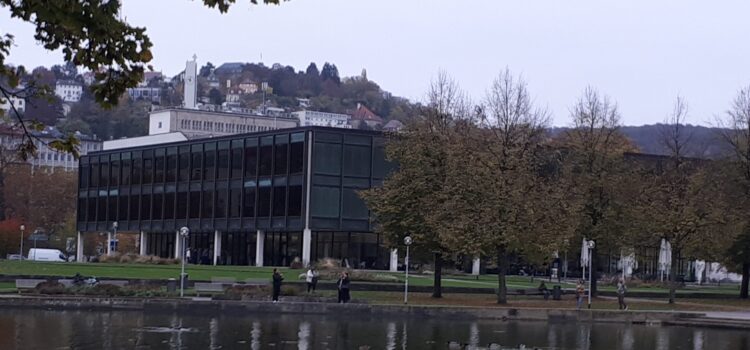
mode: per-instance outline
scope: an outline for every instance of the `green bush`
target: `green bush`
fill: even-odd
[[[66,287],[62,284],[56,281],[47,281],[40,283],[34,288],[34,292],[38,294],[44,294],[51,295],[64,294],[66,291]]]

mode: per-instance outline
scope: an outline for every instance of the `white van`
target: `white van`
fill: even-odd
[[[28,260],[37,261],[42,261],[63,262],[67,261],[64,254],[60,250],[56,249],[34,248],[30,248],[27,258]]]

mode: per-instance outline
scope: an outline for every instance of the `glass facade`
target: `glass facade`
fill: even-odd
[[[302,231],[307,226],[312,232],[312,258],[331,257],[345,259],[353,266],[377,267],[382,251],[378,237],[373,233],[368,209],[356,192],[380,184],[391,167],[384,159],[384,141],[380,133],[355,130],[307,127],[150,146],[99,152],[82,157],[79,171],[78,230],[85,232],[100,232],[108,229],[117,220],[121,231],[149,232],[149,253],[164,256],[174,255],[174,234],[181,226],[188,226],[196,238],[189,249],[196,249],[191,259],[202,263],[204,252],[213,255],[214,232],[219,231],[222,237],[221,263],[244,265],[255,263],[256,231],[265,231],[264,264],[283,266],[302,256]],[[346,244],[342,242],[341,232],[347,232]]]

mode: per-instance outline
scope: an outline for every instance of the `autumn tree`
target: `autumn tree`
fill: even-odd
[[[597,251],[611,249],[619,240],[621,229],[621,211],[624,207],[617,195],[618,182],[625,173],[623,169],[623,153],[635,150],[620,132],[620,115],[617,104],[591,87],[586,87],[582,96],[571,109],[572,126],[556,142],[566,150],[565,175],[575,197],[575,209],[571,216],[576,222],[576,230],[582,237],[597,242],[596,248],[592,251],[591,262],[593,267],[591,286],[592,294],[596,296],[597,286]]]
[[[414,243],[413,248],[415,253],[434,256],[434,280],[433,297],[442,297],[441,283],[442,261],[448,250],[440,239],[441,223],[434,215],[440,212],[441,198],[445,190],[448,179],[447,174],[448,149],[453,145],[453,129],[455,122],[466,113],[468,104],[458,85],[444,73],[440,73],[430,87],[426,105],[421,114],[408,124],[402,133],[391,138],[386,148],[388,160],[397,164],[398,168],[386,178],[382,186],[365,191],[362,195],[372,212],[377,223],[376,231],[383,235],[386,246],[395,248],[401,245],[405,236],[411,236]]]
[[[750,210],[750,85],[739,91],[730,108],[723,116],[717,117],[717,125],[722,129],[721,138],[731,151],[731,156],[726,161],[727,165],[726,172],[732,176],[724,183],[733,185],[730,192],[734,196],[733,207],[738,214],[736,218],[739,231],[728,253],[730,263],[739,267],[737,270],[741,271],[742,277],[740,292],[740,298],[748,299],[748,287],[750,283],[750,220],[747,215]]]
[[[507,303],[506,275],[509,255],[525,247],[531,251],[528,240],[538,228],[533,221],[536,192],[540,187],[540,172],[536,160],[545,137],[545,129],[548,124],[548,114],[543,110],[534,107],[524,80],[514,77],[507,68],[495,79],[479,109],[476,119],[459,124],[457,130],[460,136],[451,151],[448,186],[444,192],[442,221],[447,228],[441,235],[444,245],[450,247],[457,253],[475,257],[484,256],[495,257],[498,268],[497,303]]]

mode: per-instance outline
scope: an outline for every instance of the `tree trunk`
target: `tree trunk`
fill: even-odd
[[[597,296],[597,290],[598,292],[597,283],[598,275],[597,270],[596,251],[596,247],[591,250],[591,254],[589,258],[591,262],[590,267],[590,273],[591,279],[590,283],[591,287],[591,294],[592,298]],[[585,277],[588,278],[588,276]]]
[[[676,288],[676,284],[677,260],[675,252],[673,249],[672,259],[671,262],[669,280],[669,304],[675,304]]]
[[[746,262],[742,264],[742,277],[740,293],[740,298],[744,299],[748,299],[748,290],[750,279],[750,263]]]
[[[5,177],[3,171],[5,171],[5,169],[1,169],[3,170],[0,170],[0,221],[4,221],[6,219],[5,214],[6,210],[5,206],[4,187],[4,179]],[[2,165],[6,167],[9,165],[6,163]]]
[[[439,253],[434,253],[434,280],[432,298],[442,298],[442,288],[441,284],[442,272],[443,259]]]
[[[498,284],[497,295],[497,304],[507,304],[507,289],[506,284],[507,262],[507,258],[506,253],[504,247],[499,246],[497,249]]]

